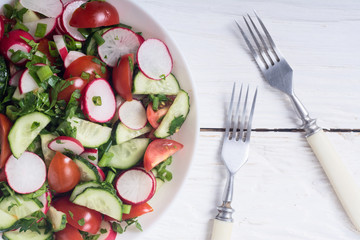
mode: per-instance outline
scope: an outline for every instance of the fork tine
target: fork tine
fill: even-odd
[[[247,19],[246,19],[244,15],[243,18],[246,24],[251,36],[252,36],[253,41],[254,41],[258,51],[257,50],[257,55],[261,57],[260,58],[262,62],[265,66],[266,70],[267,68],[268,70],[269,66],[264,57],[263,58],[262,49],[252,29],[249,24]]]
[[[242,141],[243,139],[243,135],[245,123],[244,124],[245,119],[247,104],[249,89],[249,85],[248,85],[245,97],[244,105],[243,106],[243,110],[241,116],[241,121],[239,116],[240,124],[239,122],[240,128],[240,130],[238,139]]]
[[[247,15],[251,22],[253,27],[255,30],[259,38],[262,43],[264,50],[265,48],[265,53],[268,58],[270,61],[271,65],[274,65],[274,61],[272,59],[269,54],[270,49],[268,47],[264,39],[260,33],[257,27],[252,19],[248,13]]]
[[[242,92],[243,86],[243,84],[241,84],[240,92],[239,94],[238,101],[236,109],[235,114],[233,121],[234,123],[233,128],[232,139],[236,140],[236,133],[239,126],[239,121],[235,121],[238,119],[240,110],[240,104]]]
[[[253,117],[256,101],[258,89],[257,87],[254,95],[251,109],[249,118],[248,123],[246,136],[246,140],[244,141],[248,142],[250,140],[251,130],[252,123]]]
[[[272,38],[270,34],[262,21],[255,10],[254,11],[255,15],[261,26],[270,44],[270,46],[274,55],[275,55],[277,61],[279,61],[280,58],[279,57],[278,53],[275,51],[276,47],[275,43]]]
[[[255,60],[259,58],[257,57],[259,57],[257,53],[251,44],[245,33],[241,27],[237,20],[235,20],[236,23],[238,27],[239,28],[242,35],[245,40],[245,41],[253,56]]]
[[[231,99],[229,107],[227,114],[226,125],[225,134],[225,138],[223,139],[229,138],[229,133],[232,117],[232,112],[234,96],[236,84],[234,81],[233,87]]]

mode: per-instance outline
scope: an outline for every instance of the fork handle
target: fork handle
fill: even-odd
[[[333,146],[323,131],[321,130],[307,137],[308,142],[314,152],[331,183],[343,207],[357,230],[360,231],[360,189],[355,180],[340,157],[335,150]]]
[[[217,219],[214,219],[213,229],[212,233],[211,240],[229,240],[231,239],[233,224],[233,222],[222,221]]]

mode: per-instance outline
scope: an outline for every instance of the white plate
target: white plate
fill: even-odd
[[[192,80],[189,68],[181,52],[174,41],[160,24],[147,13],[138,5],[128,0],[108,0],[108,2],[114,5],[117,9],[119,13],[121,23],[127,24],[133,27],[134,31],[142,32],[145,39],[150,38],[157,38],[163,40],[167,45],[173,58],[174,66],[172,73],[176,76],[180,84],[181,88],[188,92],[190,97],[190,112],[184,124],[179,132],[171,138],[184,144],[184,148],[174,156],[170,170],[173,172],[173,181],[163,185],[159,191],[151,201],[150,204],[154,208],[154,212],[150,213],[139,218],[144,231],[140,232],[136,230],[131,229],[117,237],[117,239],[138,239],[145,235],[148,230],[157,222],[166,211],[174,200],[178,193],[184,182],[194,155],[197,142],[199,129],[198,124],[197,107],[197,103],[195,85]],[[10,0],[6,0],[2,3],[10,3]]]

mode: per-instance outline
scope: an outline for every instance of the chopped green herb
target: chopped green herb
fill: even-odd
[[[90,76],[91,76],[90,73],[84,72],[82,72],[80,77],[85,80],[89,80]]]
[[[45,36],[47,28],[47,24],[42,23],[38,23],[35,31],[35,37],[43,38]]]
[[[92,155],[88,156],[88,159],[94,161],[96,160],[96,157],[94,156],[90,156]]]
[[[103,234],[107,233],[107,229],[100,229],[100,233]]]
[[[74,215],[70,210],[69,210],[68,212],[71,218],[72,220]]]
[[[82,219],[78,220],[78,224],[81,226],[84,226],[85,225],[85,221],[84,218],[80,218]]]
[[[35,121],[34,121],[31,126],[31,131],[33,131],[39,127],[40,125],[40,123]]]
[[[92,99],[93,103],[97,106],[101,106],[102,105],[102,101],[100,96],[94,96]]]
[[[179,130],[183,123],[184,123],[185,119],[183,115],[177,117],[175,117],[170,124],[169,131],[167,132],[171,135],[175,133]]]

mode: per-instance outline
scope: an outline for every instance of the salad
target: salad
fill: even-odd
[[[182,90],[176,77],[172,74],[173,62],[170,51],[161,39],[146,39],[130,26],[123,24],[116,8],[104,0],[95,1],[76,0],[72,1],[48,0],[18,0],[11,4],[4,4],[0,18],[0,227],[3,239],[15,240],[24,239],[45,240],[52,239],[89,239],[114,240],[118,233],[124,233],[129,225],[134,225],[141,231],[141,216],[155,210],[147,202],[154,197],[162,184],[172,180],[172,174],[168,168],[175,153],[184,147],[181,143],[168,138],[179,131],[190,110],[189,97],[186,91]]]

